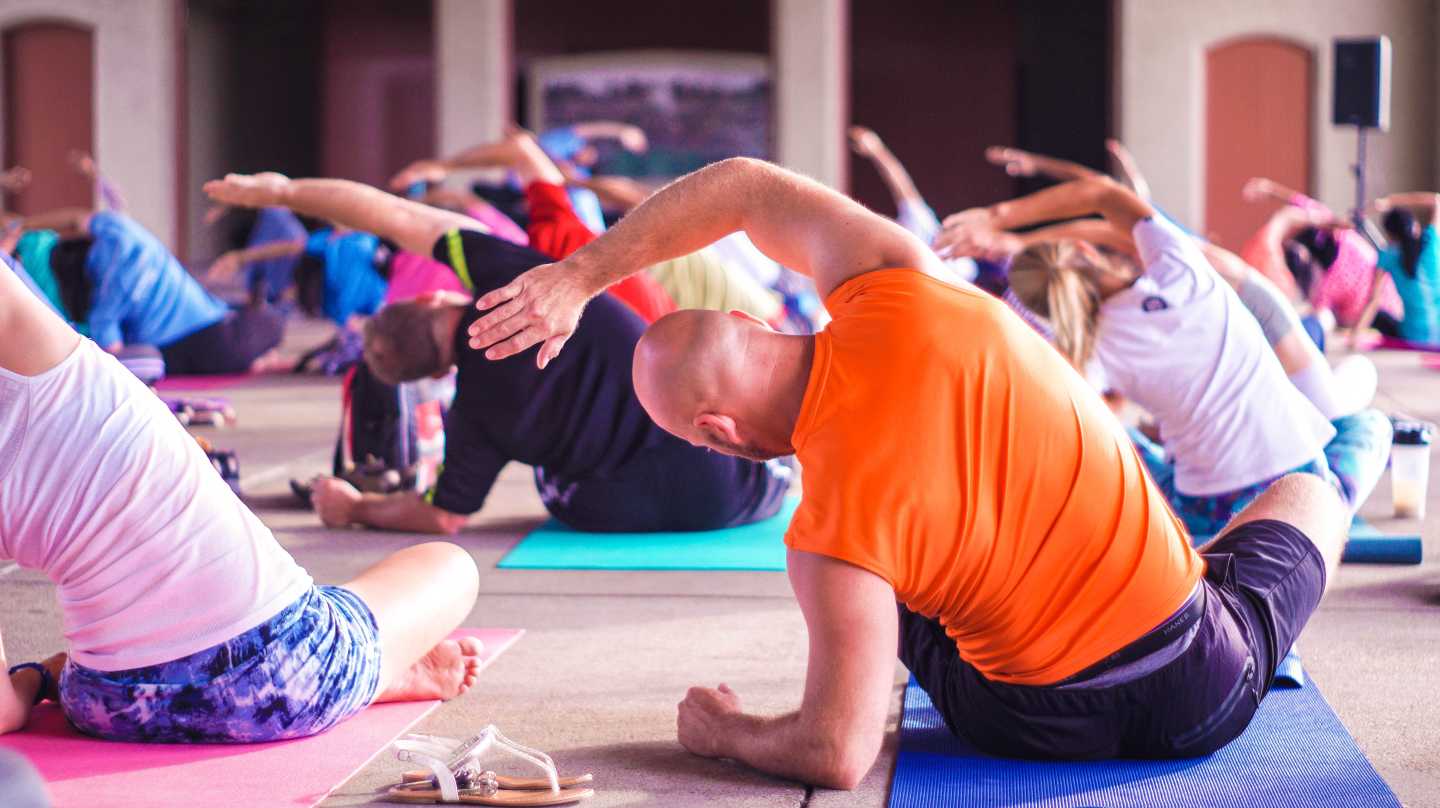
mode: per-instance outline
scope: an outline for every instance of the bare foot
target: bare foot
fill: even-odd
[[[445,640],[438,644],[376,698],[377,702],[397,701],[446,700],[462,695],[478,680],[484,646],[478,639],[467,637],[459,640]]]

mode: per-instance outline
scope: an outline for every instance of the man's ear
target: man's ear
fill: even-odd
[[[751,313],[739,310],[729,310],[728,315],[751,322],[767,330],[774,330],[768,323],[762,320]]]
[[[692,423],[700,431],[720,438],[722,442],[737,445],[742,444],[734,420],[729,416],[711,412],[703,412],[695,417]]]

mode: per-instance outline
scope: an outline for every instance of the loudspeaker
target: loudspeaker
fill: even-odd
[[[1360,39],[1337,39],[1334,43],[1333,123],[1337,125],[1352,125],[1388,131],[1390,120],[1390,95],[1391,49],[1388,37],[1379,36]]]

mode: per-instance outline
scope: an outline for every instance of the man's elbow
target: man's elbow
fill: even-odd
[[[878,734],[873,738],[858,739],[852,738],[830,745],[823,755],[823,762],[813,778],[814,785],[837,790],[852,790],[860,784],[872,768],[878,756],[882,739]]]

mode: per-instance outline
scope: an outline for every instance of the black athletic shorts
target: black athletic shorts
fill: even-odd
[[[951,731],[991,755],[1045,759],[1178,758],[1210,754],[1242,733],[1271,684],[1276,668],[1302,630],[1325,590],[1325,562],[1311,541],[1293,525],[1272,520],[1243,523],[1212,544],[1203,555],[1207,565],[1198,596],[1205,602],[1186,649],[1168,663],[1131,681],[1088,688],[1085,681],[1047,686],[1023,686],[990,681],[959,657],[955,645],[938,622],[900,607],[900,657],[932,699]]]

